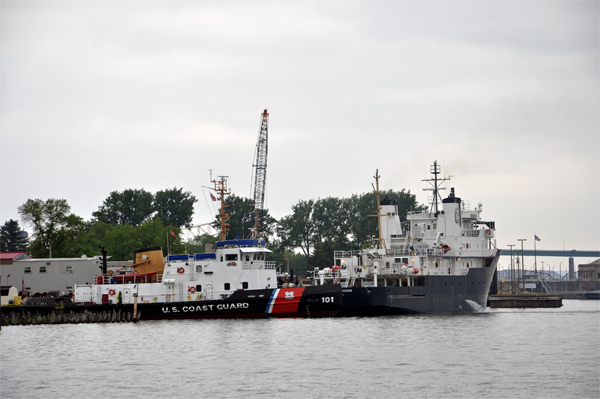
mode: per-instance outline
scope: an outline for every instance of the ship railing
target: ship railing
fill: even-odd
[[[156,276],[156,282],[161,283],[163,278],[163,274],[157,274],[154,276],[147,276],[141,275],[138,277],[134,276],[133,279],[125,281],[125,283],[138,284],[148,283],[152,283]],[[97,276],[95,279],[95,285],[107,285],[119,283],[118,275],[113,276]]]
[[[447,251],[440,248],[425,248],[423,249],[391,249],[387,251],[387,256],[401,257],[424,256],[443,256]],[[356,256],[364,255],[366,253],[364,251],[355,250],[351,251],[334,251],[334,258],[350,258]]]
[[[484,230],[462,230],[461,235],[464,237],[479,237],[481,233]]]
[[[276,269],[276,262],[274,261],[242,261],[242,269],[245,270],[257,270],[264,269],[269,270]]]

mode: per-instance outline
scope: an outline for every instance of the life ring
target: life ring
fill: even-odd
[[[179,274],[183,274],[185,270],[183,267],[179,267],[178,269],[177,267],[177,271]]]
[[[485,234],[486,236],[490,236],[491,235],[491,231],[492,230],[489,229],[485,230]]]
[[[189,292],[194,293],[196,292],[196,288],[192,286],[192,287],[189,288]]]
[[[114,289],[110,289],[108,292],[110,296],[114,296],[115,295],[115,291]]]

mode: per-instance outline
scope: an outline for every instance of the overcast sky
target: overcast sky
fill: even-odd
[[[19,218],[16,208],[28,199],[65,198],[75,214],[88,220],[112,191],[139,187],[151,192],[179,186],[197,196],[195,224],[213,221],[206,199],[211,175],[229,175],[232,193],[251,198],[252,167],[261,112],[267,107],[270,113],[266,206],[277,219],[289,213],[298,200],[348,196],[369,191],[377,168],[382,189],[410,190],[422,204],[428,201],[423,182],[433,161],[438,160],[456,193],[473,207],[482,202],[484,219],[496,221],[498,247],[505,248],[520,238],[528,239],[525,248],[533,248],[534,230],[541,239],[537,249],[600,249],[599,1],[318,1],[212,1],[1,1],[1,222]]]

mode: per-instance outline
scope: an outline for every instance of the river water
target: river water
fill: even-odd
[[[0,333],[0,398],[255,398],[369,398],[600,398],[600,301],[565,300],[561,309],[486,310],[476,314],[444,316],[397,316],[374,318],[144,321],[139,323],[13,326],[3,327]]]

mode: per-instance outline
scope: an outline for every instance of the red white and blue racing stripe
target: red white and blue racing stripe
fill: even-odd
[[[299,303],[304,291],[305,287],[296,287],[294,288],[285,288],[273,290],[272,294],[266,309],[265,313],[269,314],[288,313],[293,313],[297,312]]]

